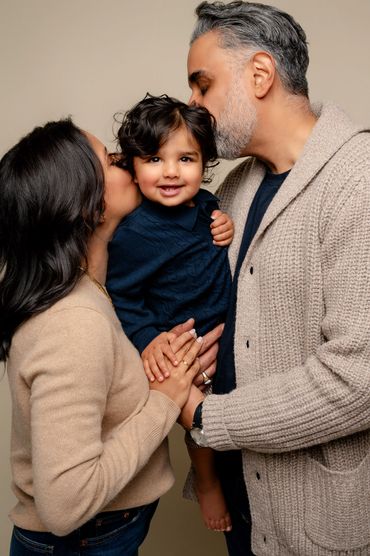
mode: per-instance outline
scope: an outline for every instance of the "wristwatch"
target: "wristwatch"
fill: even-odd
[[[202,413],[203,401],[196,407],[193,418],[192,426],[190,430],[190,434],[192,439],[198,446],[203,447],[208,447],[207,439],[204,433],[202,422]]]

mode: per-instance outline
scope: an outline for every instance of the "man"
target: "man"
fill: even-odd
[[[308,54],[305,33],[292,17],[271,6],[238,1],[229,4],[202,2],[197,9],[198,20],[192,38],[188,61],[189,84],[192,90],[191,102],[207,107],[216,118],[219,155],[224,158],[247,158],[228,175],[219,193],[224,207],[234,219],[236,231],[229,258],[234,272],[233,293],[221,343],[213,393],[204,399],[196,390],[183,413],[183,423],[197,443],[215,448],[219,470],[234,528],[226,537],[230,556],[253,554],[275,556],[359,556],[370,554],[370,132],[353,125],[341,110],[332,104],[310,107],[306,77]]]

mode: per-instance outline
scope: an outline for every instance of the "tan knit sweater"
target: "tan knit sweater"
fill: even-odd
[[[203,417],[205,433],[213,448],[220,450],[243,448],[244,473],[251,505],[253,550],[257,556],[362,556],[370,554],[370,133],[355,127],[339,109],[332,105],[325,105],[301,156],[269,207],[248,251],[241,269],[238,288],[235,346],[237,389],[225,396],[209,395],[204,404]],[[220,192],[224,208],[234,219],[236,231],[229,255],[234,269],[249,206],[264,175],[264,167],[255,159],[249,158],[230,173]]]
[[[173,485],[173,474],[169,463],[166,436],[179,415],[179,407],[161,393],[149,390],[138,353],[125,336],[109,301],[89,278],[84,277],[69,295],[38,316],[32,318],[19,328],[13,339],[8,365],[8,374],[13,406],[11,446],[11,461],[14,492],[19,502],[10,514],[11,521],[23,528],[39,531],[50,531],[58,535],[65,535],[85,522],[100,511],[128,508],[151,502],[167,491]]]

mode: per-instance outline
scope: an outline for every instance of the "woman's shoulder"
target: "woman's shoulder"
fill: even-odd
[[[50,307],[44,311],[32,317],[21,326],[15,336],[21,336],[24,341],[28,338],[36,337],[41,334],[46,336],[54,330],[60,328],[61,333],[69,329],[76,327],[76,331],[80,329],[83,323],[86,329],[90,329],[90,334],[100,335],[102,328],[114,330],[116,332],[120,332],[120,324],[116,316],[111,302],[108,295],[96,284],[86,275],[79,280],[74,288],[65,296],[56,302]]]

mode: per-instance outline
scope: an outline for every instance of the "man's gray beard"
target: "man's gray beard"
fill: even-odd
[[[218,155],[221,158],[231,160],[240,157],[252,138],[257,122],[257,114],[256,109],[242,89],[242,83],[235,81],[229,92],[225,107],[218,118],[215,137]]]

